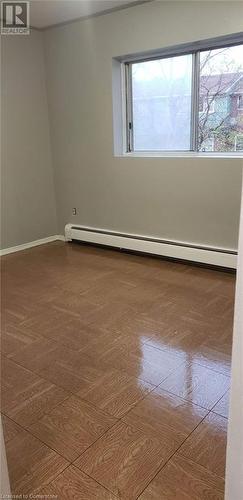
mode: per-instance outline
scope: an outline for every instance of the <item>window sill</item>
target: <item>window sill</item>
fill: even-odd
[[[161,152],[145,151],[143,152],[136,152],[126,153],[115,155],[116,157],[125,158],[212,158],[221,158],[228,159],[226,158],[237,159],[243,159],[243,152],[237,153],[239,152],[223,153],[218,153],[204,152],[206,153],[189,151],[181,152]]]

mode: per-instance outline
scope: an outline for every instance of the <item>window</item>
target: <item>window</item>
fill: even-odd
[[[133,138],[133,146],[135,151],[140,150],[183,150],[185,151],[190,149],[190,128],[191,106],[192,78],[192,56],[190,55],[176,57],[156,60],[152,61],[131,64],[132,96]]]
[[[198,151],[207,151],[208,141],[212,136],[214,139],[214,151],[221,152],[230,152],[235,151],[235,136],[243,130],[243,123],[237,119],[237,115],[234,104],[234,92],[236,92],[240,85],[243,85],[243,44],[235,47],[230,47],[200,52],[199,77],[199,98],[204,100],[204,105],[203,112],[199,114],[197,122],[198,126],[197,139],[197,147]]]
[[[204,109],[203,111],[206,112],[208,107],[208,113],[210,114],[215,112],[215,99],[213,98],[208,98],[210,99],[205,99],[204,104],[205,104]]]
[[[208,108],[208,113],[214,113],[215,111],[215,102],[214,100],[209,98],[210,97],[205,97],[200,95],[199,98],[199,113],[206,113]]]
[[[206,139],[205,140],[202,147],[202,151],[205,152],[214,151],[214,137],[210,137]]]
[[[238,109],[241,109],[239,110],[243,109],[243,95],[239,95],[238,98]]]
[[[235,136],[243,133],[243,120],[237,116],[237,109],[243,109],[243,96],[238,94],[243,88],[243,42],[237,44],[209,49],[192,50],[179,54],[164,55],[128,61],[124,61],[125,75],[126,109],[126,152],[187,151],[212,152],[225,152],[242,151],[241,147],[235,148]],[[234,95],[238,95],[238,106],[234,105]]]
[[[243,151],[243,134],[241,135],[236,135],[235,138],[235,151]]]

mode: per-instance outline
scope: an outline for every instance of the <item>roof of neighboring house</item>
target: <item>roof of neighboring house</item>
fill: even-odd
[[[201,95],[209,93],[209,94],[213,94],[217,93],[221,94],[243,92],[243,72],[238,72],[236,73],[228,73],[202,76],[200,79],[200,93]]]
[[[191,78],[190,74],[184,74],[181,78],[171,79],[169,76],[165,77],[160,77],[158,76],[149,80],[139,80],[135,78],[133,80],[133,96],[134,100],[152,100],[160,99],[164,97],[169,98],[186,96],[190,97],[191,93]],[[239,92],[243,93],[243,71],[239,73],[228,73],[202,76],[200,79],[200,95],[205,95],[209,92],[209,95],[217,93],[222,94]]]

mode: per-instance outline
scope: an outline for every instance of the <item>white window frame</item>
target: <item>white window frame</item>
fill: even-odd
[[[235,34],[190,44],[184,44],[179,46],[166,48],[162,50],[114,58],[115,61],[120,63],[121,73],[122,112],[121,110],[122,130],[121,135],[122,151],[115,151],[116,156],[149,156],[153,157],[162,156],[211,156],[215,157],[230,156],[238,157],[240,152],[199,152],[198,145],[199,93],[200,61],[200,52],[216,49],[234,46],[243,44],[243,32]],[[168,151],[164,150],[156,151],[140,151],[134,150],[132,108],[132,83],[131,68],[133,63],[149,61],[158,59],[174,57],[187,54],[192,55],[193,60],[192,65],[192,95],[191,118],[191,134],[190,149],[185,151]],[[211,114],[215,111],[215,105],[213,110],[209,109]]]
[[[240,151],[242,150],[237,150],[237,141],[239,137],[241,137],[243,141],[243,133],[241,134],[237,134],[235,137],[235,151],[238,152],[236,151]]]
[[[243,94],[241,94],[238,96],[237,103],[238,101],[237,109],[239,110],[243,110]]]

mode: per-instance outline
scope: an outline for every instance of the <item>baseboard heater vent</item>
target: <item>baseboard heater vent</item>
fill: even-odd
[[[204,246],[184,242],[163,240],[144,236],[128,234],[96,228],[67,224],[65,227],[65,237],[66,241],[76,240],[87,243],[101,245],[150,254],[171,258],[190,261],[233,269],[236,269],[237,263],[237,251],[230,249],[223,249]]]

